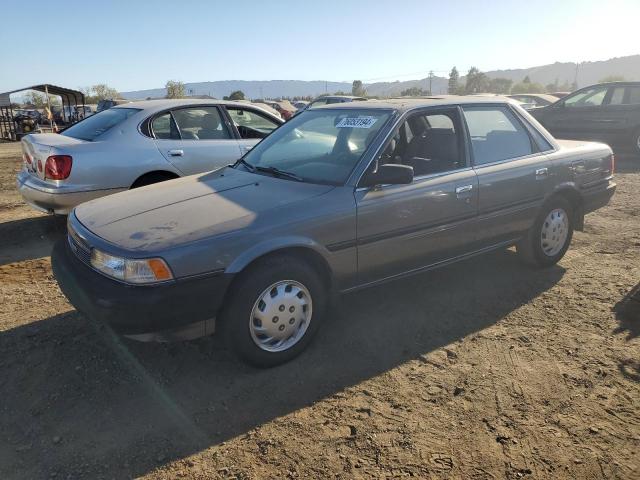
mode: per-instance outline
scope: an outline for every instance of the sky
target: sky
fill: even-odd
[[[41,1],[0,0],[0,11],[13,21],[3,22],[0,35],[0,92],[40,83],[49,83],[74,88],[103,83],[122,91],[161,87],[170,79],[191,82],[223,80],[267,80],[276,79],[350,81],[358,78],[366,83],[424,78],[430,70],[445,78],[454,64],[463,75],[471,65],[484,71],[541,65],[556,62],[594,61],[640,53],[638,30],[640,0],[489,0],[402,0],[386,1],[314,0],[228,1],[165,0]]]

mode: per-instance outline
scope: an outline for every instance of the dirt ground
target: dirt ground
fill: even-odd
[[[0,479],[151,478],[394,478],[398,477],[488,479],[510,478],[640,479],[640,294],[633,298],[640,281],[640,161],[630,158],[618,160],[618,192],[609,206],[587,217],[585,233],[576,233],[571,249],[557,267],[537,271],[521,266],[513,251],[497,252],[430,273],[345,297],[305,354],[287,365],[262,372],[238,363],[215,337],[177,344],[143,344],[121,338],[76,313],[57,288],[48,257],[53,241],[64,234],[64,220],[36,213],[23,204],[14,187],[21,155],[17,144],[0,144]]]

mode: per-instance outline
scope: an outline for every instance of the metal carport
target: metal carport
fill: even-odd
[[[49,95],[60,96],[62,103],[63,118],[66,105],[70,113],[73,111],[72,106],[76,107],[81,105],[84,112],[85,100],[85,96],[82,92],[75,90],[50,84],[39,84],[7,92],[0,93],[0,139],[13,140],[18,140],[18,132],[16,132],[16,127],[13,121],[13,111],[11,106],[10,95],[16,93],[31,90],[37,91],[45,94],[49,110],[51,112],[51,107],[49,99]],[[50,119],[50,126],[53,131],[53,123]]]

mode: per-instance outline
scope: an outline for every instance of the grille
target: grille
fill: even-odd
[[[85,264],[90,265],[91,253],[90,247],[85,244],[77,235],[72,229],[69,229],[68,234],[68,238],[69,244],[71,249],[78,258]]]

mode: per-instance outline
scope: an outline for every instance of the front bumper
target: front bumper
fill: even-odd
[[[111,279],[94,270],[79,260],[71,250],[67,238],[62,238],[54,247],[51,257],[53,272],[62,291],[77,310],[91,318],[109,325],[118,333],[142,340],[174,340],[195,338],[213,333],[215,320],[233,275],[223,273],[188,279],[184,279],[157,285],[137,286],[125,284]]]
[[[596,186],[582,191],[584,215],[585,214],[592,212],[607,205],[614,194],[616,189],[616,183],[612,181],[608,181],[607,183],[598,185]]]
[[[25,202],[37,210],[48,213],[62,214],[66,215],[76,206],[84,202],[97,198],[122,191],[127,189],[122,188],[116,189],[92,190],[78,190],[71,186],[66,185],[54,186],[45,182],[23,169],[17,176],[16,181],[18,190]]]

